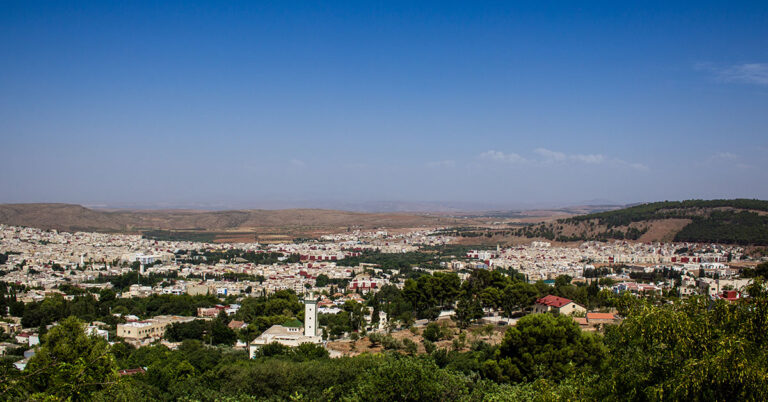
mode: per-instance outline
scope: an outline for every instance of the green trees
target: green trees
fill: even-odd
[[[702,242],[714,242],[719,243],[768,245],[768,216],[760,215],[754,212],[714,211],[707,217],[694,217],[692,222],[675,235],[675,241]]]
[[[374,310],[378,304],[378,310],[385,312],[390,319],[394,318],[399,320],[406,321],[413,317],[413,308],[410,302],[403,296],[403,293],[396,285],[388,284],[383,286],[374,296],[371,301],[374,306]]]
[[[241,306],[234,318],[235,319],[250,323],[256,322],[259,317],[273,317],[277,316],[284,317],[289,317],[296,316],[303,311],[303,306],[294,292],[286,290],[281,290],[272,294],[268,297],[261,297],[255,298],[249,297],[242,300]],[[281,322],[286,320],[281,317]],[[262,331],[267,328],[261,328]]]
[[[752,211],[768,211],[768,201],[741,199],[732,200],[691,200],[676,202],[660,202],[644,204],[618,210],[577,216],[559,220],[555,223],[546,223],[525,227],[517,230],[517,235],[529,237],[542,237],[552,240],[568,241],[589,240],[630,239],[635,240],[647,232],[648,226],[642,223],[657,220],[675,218],[689,219],[693,221],[676,234],[674,241],[708,242],[764,245],[768,244],[768,217]],[[584,231],[580,234],[564,235],[562,229],[563,224],[577,225],[583,228],[588,224],[590,233]],[[727,208],[733,210],[720,210],[716,208]],[[602,226],[596,229],[595,224]]]
[[[418,349],[418,345],[412,340],[408,338],[404,338],[402,341],[403,347],[403,349],[407,354],[412,356],[416,354]]]
[[[477,298],[469,296],[470,297],[462,297],[457,304],[455,312],[455,318],[460,328],[465,329],[473,322],[483,316],[483,311],[481,302]]]
[[[435,322],[430,322],[425,328],[422,334],[423,338],[427,340],[432,342],[436,342],[443,339],[449,338],[451,335],[451,330],[445,326],[439,324]]]
[[[236,259],[242,259],[255,264],[273,264],[278,262],[280,258],[286,255],[278,252],[265,252],[247,251],[240,249],[230,249],[225,251],[219,250],[194,250],[187,254],[177,255],[177,260],[186,263],[197,264],[205,262],[209,264],[215,264],[220,261],[231,262]],[[296,254],[287,255],[287,262],[298,262],[300,256]]]
[[[423,267],[438,268],[437,262],[432,254],[424,253],[418,251],[403,253],[384,253],[377,251],[364,251],[361,256],[346,258],[338,261],[336,265],[347,266],[356,266],[362,263],[370,263],[379,265],[384,271],[397,271],[401,274],[407,275],[413,272],[411,267],[415,265]]]
[[[568,316],[555,316],[551,314],[533,314],[521,318],[514,327],[508,329],[497,353],[496,362],[489,363],[488,372],[502,380],[515,382],[530,381],[540,378],[546,378],[558,380],[573,374],[577,370],[590,369],[599,366],[607,353],[599,338],[591,334],[583,333],[575,322]]]
[[[101,297],[98,301],[91,293],[75,296],[74,300],[66,300],[60,295],[52,295],[39,302],[25,304],[12,302],[10,306],[13,314],[22,317],[22,324],[26,327],[37,327],[50,324],[70,316],[75,316],[85,321],[91,321],[98,320],[112,323],[115,319],[111,313],[118,313],[133,314],[143,317],[149,317],[162,314],[194,316],[198,307],[211,307],[220,301],[213,296],[163,295],[155,295],[145,298],[117,298],[112,290],[105,289],[99,293]]]
[[[364,329],[365,325],[365,316],[367,312],[366,307],[359,303],[352,301],[347,301],[342,307],[342,311],[336,314],[319,314],[319,323],[327,328],[323,335],[333,340],[344,334]]]
[[[329,357],[329,353],[323,346],[315,344],[307,343],[303,343],[297,347],[292,349],[292,356],[295,361],[304,361],[320,359],[327,358]]]
[[[324,274],[321,274],[316,277],[315,287],[323,287],[327,286],[330,282],[330,280],[328,276]]]
[[[129,272],[121,275],[105,275],[101,274],[93,281],[97,283],[110,283],[117,289],[122,291],[127,290],[132,284],[139,284],[147,286],[153,286],[169,278],[177,278],[177,273],[160,274],[156,273],[151,273],[143,275],[139,275],[139,262],[137,261],[132,264],[133,272]]]
[[[503,291],[498,289],[494,287],[488,287],[481,292],[479,296],[483,307],[488,308],[495,309],[500,308],[503,304],[504,295]]]
[[[226,345],[230,345],[234,344],[237,339],[237,334],[233,330],[229,328],[225,322],[217,318],[210,322],[210,342],[214,344]]]
[[[520,310],[533,305],[539,294],[535,286],[526,282],[516,282],[505,287],[503,293],[501,304],[501,306],[506,316],[511,317],[513,313]]]
[[[282,345],[276,342],[261,346],[256,354],[256,358],[278,357],[284,357],[299,362],[328,358],[329,354],[327,350],[323,346],[309,343],[304,343],[296,347],[290,347]]]
[[[13,315],[19,316],[23,314],[25,304],[17,300],[16,295],[17,291],[20,291],[24,289],[24,285],[19,285],[2,281],[0,281],[0,317],[5,315],[7,312]]]
[[[210,321],[202,320],[195,320],[184,323],[173,323],[165,331],[164,338],[174,342],[180,342],[186,340],[200,340],[212,344],[233,345],[237,338],[237,336],[234,331],[227,326],[225,321],[218,317]]]
[[[743,269],[741,273],[741,277],[752,278],[757,277],[761,277],[768,280],[768,262],[765,262],[758,265],[754,268],[747,268]]]
[[[417,355],[419,346],[409,341],[396,342],[394,337],[370,334],[370,341],[392,351],[350,358],[328,359],[328,353],[322,346],[305,344],[293,349],[274,344],[264,346],[253,361],[244,353],[225,346],[210,346],[198,340],[184,340],[177,351],[158,345],[132,349],[121,343],[109,348],[103,340],[85,336],[80,321],[70,317],[51,329],[25,372],[6,377],[0,369],[0,399],[51,399],[152,400],[172,400],[183,398],[198,400],[257,399],[266,395],[275,399],[338,400],[626,400],[758,400],[768,393],[768,291],[760,278],[746,290],[750,297],[731,304],[694,298],[672,304],[652,305],[629,295],[618,299],[624,321],[618,326],[608,326],[603,343],[601,335],[582,332],[570,317],[547,314],[527,315],[507,330],[500,346],[475,341],[453,349],[438,349],[429,339],[438,339],[439,325],[432,322],[422,333],[428,355]],[[114,375],[116,368],[147,367],[147,373],[124,378]]]
[[[208,325],[204,320],[196,320],[186,323],[173,323],[165,330],[164,338],[174,342],[179,342],[185,339],[195,339],[200,340],[202,339]]]
[[[438,317],[441,307],[452,304],[456,299],[460,292],[461,281],[457,275],[453,273],[441,273],[437,272],[432,275],[425,275],[420,277],[416,280],[410,279],[406,280],[402,293],[404,298],[413,306],[418,318],[426,318],[433,319]]]
[[[533,304],[538,297],[554,292],[552,287],[543,283],[529,284],[515,270],[507,270],[505,274],[499,271],[476,270],[462,283],[456,274],[437,273],[422,276],[415,280],[406,280],[403,290],[391,285],[386,285],[369,301],[374,309],[386,312],[388,317],[406,323],[416,318],[434,319],[439,315],[440,309],[456,307],[458,319],[463,325],[468,325],[474,320],[482,316],[482,308],[500,309],[508,316]],[[582,299],[586,300],[588,296],[585,290],[582,292],[572,285],[562,286],[564,292],[570,291],[583,293]]]
[[[366,371],[358,383],[359,384],[355,392],[355,398],[364,401],[455,401],[467,396],[469,392],[471,381],[460,374],[440,369],[432,360],[412,358],[387,358],[378,365]]]
[[[29,390],[33,393],[48,395],[63,399],[76,400],[88,399],[91,394],[109,387],[114,384],[118,379],[114,357],[110,352],[108,343],[102,338],[91,337],[85,334],[83,322],[73,317],[69,317],[53,328],[46,334],[42,346],[30,360],[25,372],[34,373],[28,380]]]
[[[349,321],[349,326],[352,331],[356,331],[362,329],[365,325],[365,316],[368,310],[361,304],[351,300],[347,300],[343,306],[343,310],[348,313]]]
[[[620,326],[611,328],[606,332],[606,343],[611,351],[607,365],[610,369],[603,377],[602,395],[609,399],[618,398],[630,400],[758,400],[768,393],[768,300],[762,283],[758,282],[752,289],[752,298],[736,304],[721,302],[712,303],[703,298],[693,298],[683,303],[656,306],[640,303],[630,306],[628,316]]]
[[[475,303],[475,294],[480,302],[480,307],[495,309],[500,309],[508,316],[521,309],[532,305],[540,292],[535,286],[528,283],[514,270],[509,270],[508,276],[498,271],[475,270],[461,286],[462,294],[460,302],[463,310],[462,314],[468,313],[465,308],[471,308],[469,313],[472,317],[469,322],[483,315],[479,315]],[[545,285],[545,290],[549,291],[550,287]],[[466,321],[463,316],[459,321]],[[457,306],[457,316],[460,310]]]

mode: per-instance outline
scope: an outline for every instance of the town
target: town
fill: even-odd
[[[458,245],[439,228],[389,232],[385,230],[343,232],[297,243],[206,243],[156,240],[138,235],[59,231],[0,225],[0,248],[3,258],[0,280],[4,285],[0,354],[22,357],[13,364],[22,371],[38,346],[42,334],[57,324],[50,316],[42,317],[30,306],[44,306],[57,299],[74,303],[87,297],[94,301],[125,300],[110,307],[110,322],[95,320],[86,323],[87,333],[138,347],[159,343],[175,349],[189,332],[193,338],[246,350],[253,359],[263,346],[275,343],[294,348],[306,343],[324,347],[332,357],[355,355],[375,347],[378,341],[383,347],[424,352],[434,347],[429,339],[457,341],[463,327],[483,328],[488,342],[498,342],[506,326],[512,326],[527,313],[570,314],[584,330],[598,331],[623,319],[615,307],[604,300],[626,294],[642,298],[685,297],[700,294],[714,300],[734,301],[743,296],[752,279],[741,274],[758,263],[741,246],[691,243],[589,242],[556,245],[543,241],[486,249]],[[444,284],[442,299],[425,307],[412,302],[406,312],[380,302],[396,292],[432,294],[420,287],[426,277]],[[477,305],[469,308],[456,298],[459,288],[477,280],[505,281],[503,287],[490,285],[478,289]],[[171,304],[176,296],[192,306],[136,310],[130,307],[142,299]],[[231,336],[213,336],[214,328],[190,331],[190,327],[209,328],[219,319]],[[257,299],[263,304],[282,302],[273,312],[253,312]],[[436,323],[446,335],[437,337],[424,334],[427,328],[434,332]],[[509,288],[519,278],[523,290]],[[524,292],[523,300],[509,301],[520,292]]]

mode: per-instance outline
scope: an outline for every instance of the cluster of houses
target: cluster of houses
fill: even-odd
[[[533,313],[548,313],[568,315],[574,316],[574,321],[580,325],[582,329],[593,330],[605,324],[616,324],[620,322],[620,318],[615,313],[593,312],[587,312],[585,307],[569,299],[553,295],[547,295],[547,296],[537,299],[532,310]]]
[[[318,242],[268,244],[250,243],[205,243],[182,241],[161,241],[130,235],[79,232],[73,233],[0,225],[0,240],[4,252],[10,252],[7,263],[0,266],[0,280],[11,283],[18,283],[51,291],[65,283],[77,286],[106,285],[93,283],[101,276],[134,275],[137,263],[139,274],[171,277],[164,286],[149,286],[135,285],[119,296],[126,297],[146,297],[156,294],[211,294],[219,296],[257,295],[287,289],[302,293],[308,289],[321,292],[315,285],[318,275],[324,275],[331,279],[347,280],[362,272],[361,268],[340,266],[336,263],[345,258],[360,256],[364,252],[400,253],[418,250],[421,245],[435,245],[448,243],[452,238],[437,234],[432,230],[411,231],[399,233],[351,231],[346,233],[325,236]],[[257,264],[236,258],[229,261],[208,261],[199,251],[225,251],[234,249],[258,253],[278,253],[283,255],[275,264]],[[353,281],[351,286],[365,292],[374,290],[382,285],[377,281]],[[47,295],[36,291],[23,296],[26,301],[40,301]],[[224,280],[227,274],[247,275],[248,279]],[[299,255],[299,261],[291,263],[287,261],[288,255]]]
[[[461,268],[467,267],[478,268],[510,268],[518,270],[532,281],[553,279],[561,275],[580,277],[584,270],[600,266],[620,264],[642,266],[646,268],[653,266],[672,266],[689,269],[723,270],[724,275],[729,260],[740,258],[744,253],[744,247],[712,244],[704,246],[698,244],[678,243],[642,243],[622,241],[606,242],[584,242],[577,247],[567,246],[553,246],[548,242],[539,242],[535,241],[530,244],[504,248],[497,246],[495,250],[470,250],[464,256],[469,262],[454,261],[446,265],[451,267],[455,264]],[[681,250],[686,250],[686,254],[679,254]]]
[[[304,323],[293,319],[271,327],[246,346],[253,357],[262,346],[274,342],[289,346],[297,346],[303,343],[322,344],[322,333],[317,320],[318,313],[335,315],[347,301],[362,303],[364,294],[379,291],[392,278],[375,267],[363,264],[352,267],[337,264],[340,260],[376,250],[385,253],[400,253],[418,250],[420,246],[446,244],[452,239],[429,230],[398,233],[353,231],[325,236],[318,242],[263,245],[257,243],[221,244],[157,241],[136,236],[92,233],[65,233],[0,225],[0,238],[5,250],[13,252],[0,270],[4,281],[35,287],[16,296],[22,302],[36,302],[55,294],[69,299],[74,298],[56,288],[64,283],[95,291],[113,286],[108,283],[97,283],[99,275],[121,275],[137,273],[131,266],[139,264],[138,275],[154,275],[170,278],[165,282],[154,286],[132,285],[120,297],[146,297],[158,294],[236,296],[262,295],[285,289],[301,294],[311,291],[330,295],[305,299]],[[492,250],[473,250],[443,265],[465,277],[469,269],[515,268],[525,275],[529,281],[552,280],[561,275],[569,275],[581,281],[595,280],[584,276],[586,270],[623,263],[631,273],[646,274],[664,267],[683,274],[679,289],[682,294],[705,294],[714,299],[734,301],[739,299],[750,280],[738,278],[738,270],[730,268],[727,261],[741,256],[744,250],[739,247],[709,245],[705,247],[670,243],[586,242],[577,247],[553,247],[549,242],[534,242],[530,244]],[[126,322],[117,325],[117,336],[138,346],[161,339],[170,325],[200,319],[211,319],[221,314],[234,315],[241,306],[235,304],[223,304],[208,308],[199,308],[196,317],[158,316],[147,319],[126,315]],[[571,315],[584,329],[593,330],[603,325],[619,322],[621,318],[610,312],[590,312],[572,300],[550,295],[536,300],[532,312]],[[221,251],[235,248],[259,253],[276,252],[284,255],[276,264],[256,264],[245,261],[178,263],[176,256],[192,255],[200,250]],[[0,323],[0,330],[14,335],[13,342],[0,343],[0,354],[22,346],[29,349],[17,366],[22,370],[40,340],[33,330],[23,329],[18,320]],[[660,293],[671,286],[669,279],[662,283],[641,283],[624,274],[610,276],[618,282],[607,286],[615,292],[628,292],[639,295]],[[105,323],[92,323],[85,328],[89,334],[109,338]],[[322,274],[338,285],[317,286],[318,279]],[[248,323],[233,320],[227,325],[236,330],[246,328]],[[381,311],[378,330],[384,329],[386,315]],[[299,255],[298,262],[286,262],[287,255]],[[236,279],[224,279],[228,274],[235,274]],[[392,284],[402,287],[402,282],[392,280]],[[682,255],[681,247],[692,250]]]

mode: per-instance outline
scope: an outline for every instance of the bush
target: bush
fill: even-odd
[[[599,337],[581,331],[578,325],[568,316],[556,316],[549,314],[531,314],[520,319],[515,326],[508,329],[499,348],[497,359],[503,372],[502,379],[514,382],[525,381],[534,381],[539,378],[559,379],[565,377],[577,371],[599,366],[607,352]]]
[[[384,361],[379,365],[367,371],[358,383],[356,395],[360,400],[377,401],[449,401],[463,400],[468,396],[471,380],[461,374],[441,369],[431,360],[412,358],[391,358]]]
[[[257,357],[269,357],[287,354],[290,349],[289,347],[280,344],[276,342],[273,342],[268,344],[261,346],[258,350],[256,354]]]
[[[370,346],[373,347],[378,346],[382,341],[383,336],[381,334],[377,333],[370,333],[368,337],[370,342]]]
[[[402,349],[403,347],[403,343],[391,336],[387,336],[383,337],[381,342],[384,348],[388,350],[395,350]]]
[[[414,355],[417,353],[418,347],[416,343],[413,340],[406,338],[402,340],[403,349],[410,355]]]
[[[424,339],[423,342],[422,342],[425,348],[426,353],[431,354],[435,351],[436,347],[433,342],[432,342],[428,340]]]
[[[435,322],[432,322],[427,325],[422,334],[424,338],[432,342],[436,342],[442,339],[450,338],[450,329],[439,324]]]

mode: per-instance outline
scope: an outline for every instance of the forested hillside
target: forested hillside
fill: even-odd
[[[709,242],[748,245],[768,245],[768,201],[744,199],[732,200],[698,200],[657,202],[639,205],[623,209],[579,216],[559,220],[555,222],[529,226],[515,230],[514,235],[531,238],[542,238],[559,241],[603,240],[616,239],[657,241],[662,240]],[[652,232],[653,236],[643,236]]]

